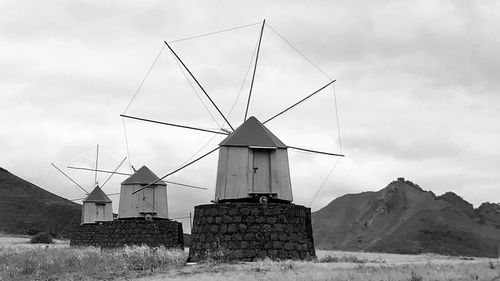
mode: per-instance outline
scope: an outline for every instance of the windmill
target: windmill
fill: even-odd
[[[187,72],[191,78],[229,128],[225,129],[214,130],[135,116],[123,113],[119,116],[124,118],[209,133],[227,136],[219,145],[208,152],[155,180],[132,193],[135,194],[160,182],[166,178],[176,173],[219,150],[219,156],[217,172],[216,186],[214,202],[232,202],[257,200],[262,203],[270,201],[293,202],[288,157],[288,149],[333,156],[344,157],[342,153],[334,153],[304,148],[296,146],[286,145],[264,125],[296,107],[333,84],[336,80],[332,79],[326,84],[261,123],[255,116],[248,116],[248,112],[256,73],[264,28],[268,26],[264,20],[261,26],[248,96],[242,124],[236,128],[228,120],[197,78],[168,42],[163,41],[183,70]],[[210,35],[218,32],[213,32],[206,35]]]
[[[93,189],[90,193],[66,173],[53,163],[50,164],[63,175],[78,187],[87,195],[83,198],[74,199],[70,201],[83,200],[82,209],[82,215],[81,224],[91,224],[104,221],[112,221],[113,219],[112,200],[107,196],[115,195],[117,194],[104,194],[103,188],[106,184],[125,161],[127,157],[123,159],[112,174],[111,174],[100,187],[98,182],[97,177],[99,154],[99,145],[97,145],[95,166],[94,173],[94,181],[95,185]]]
[[[144,218],[148,220],[154,219],[169,219],[168,208],[167,184],[171,184],[177,186],[202,190],[207,190],[207,188],[168,180],[158,182],[142,190],[138,193],[131,194],[135,191],[138,190],[152,182],[157,180],[158,178],[148,167],[144,166],[137,170],[132,166],[134,173],[129,173],[117,172],[118,168],[112,171],[82,167],[68,166],[68,169],[88,171],[95,171],[102,173],[127,177],[121,184],[121,189],[119,193],[114,193],[111,195],[120,195],[118,219],[140,218]]]
[[[311,222],[311,209],[304,206],[292,204],[293,199],[288,154],[289,150],[339,157],[343,157],[339,133],[340,153],[328,152],[286,144],[265,126],[272,121],[303,103],[333,84],[336,80],[329,78],[328,83],[276,113],[262,122],[254,116],[248,116],[264,30],[267,25],[265,19],[261,25],[243,121],[239,126],[233,126],[191,70],[172,47],[170,43],[238,29],[234,28],[164,43],[183,72],[187,74],[209,102],[211,106],[225,122],[218,130],[164,121],[127,114],[127,110],[142,86],[138,90],[121,116],[123,118],[158,124],[195,131],[225,136],[218,146],[145,185],[130,194],[139,194],[148,188],[153,187],[170,176],[194,164],[218,150],[219,154],[213,204],[196,205],[195,208],[188,261],[197,261],[209,258],[223,257],[229,260],[253,260],[266,257],[280,259],[306,259],[315,257],[314,241]],[[323,72],[270,26],[271,30],[324,74]],[[337,160],[328,177],[336,166]],[[339,128],[337,112],[337,129]],[[151,67],[143,82],[149,74]],[[334,91],[335,109],[336,102]]]
[[[182,223],[168,218],[166,186],[167,181],[153,185],[134,196],[130,196],[132,192],[159,178],[145,166],[136,171],[132,165],[133,174],[117,172],[127,158],[126,156],[113,171],[98,168],[99,150],[98,145],[95,168],[68,166],[67,169],[94,172],[95,187],[90,193],[61,169],[51,162],[52,166],[86,193],[86,197],[74,200],[83,200],[82,213],[82,224],[75,226],[70,242],[70,246],[91,246],[105,248],[121,247],[125,245],[147,245],[153,247],[163,246],[167,248],[182,248],[184,244],[183,240]],[[106,195],[102,189],[113,175],[129,176],[121,183],[121,192]],[[107,195],[120,195],[119,213],[118,217],[114,217],[111,201]],[[97,173],[109,174],[105,182],[100,186],[97,177]],[[171,183],[197,189],[204,189],[206,188],[168,181]]]

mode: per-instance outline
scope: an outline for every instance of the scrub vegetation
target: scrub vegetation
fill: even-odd
[[[53,239],[51,235],[45,232],[40,232],[36,234],[30,239],[30,243],[35,244],[51,244],[53,243]]]
[[[0,237],[0,261],[0,280],[138,280],[145,281],[168,280],[285,280],[289,281],[296,280],[310,281],[315,280],[349,280],[353,281],[370,280],[402,280],[406,281],[429,280],[500,280],[500,259],[460,257],[451,257],[432,254],[410,255],[332,251],[317,251],[318,259],[311,261],[274,261],[266,259],[253,262],[222,262],[211,260],[196,264],[186,263],[187,255],[185,251],[139,246],[127,247],[111,250],[103,250],[91,247],[79,248],[70,248],[67,241],[54,240],[54,244],[30,244],[29,237]]]
[[[108,280],[116,278],[131,278],[165,272],[183,266],[187,257],[183,250],[168,250],[163,247],[157,248],[150,248],[146,246],[134,246],[111,250],[103,250],[91,247],[84,248],[28,247],[12,247],[0,249],[0,280]]]

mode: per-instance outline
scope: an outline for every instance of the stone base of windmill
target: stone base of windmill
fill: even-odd
[[[122,247],[126,245],[146,245],[152,247],[158,247],[163,246],[167,248],[175,248],[184,249],[184,244],[182,223],[166,219],[153,220],[137,219],[119,219],[117,220],[100,222],[92,224],[82,224],[75,227],[72,232],[70,243],[71,246],[91,246],[105,248],[111,248]]]
[[[195,211],[191,237],[191,243],[189,251],[189,261],[194,262],[208,259],[227,260],[252,261],[267,258],[279,260],[286,259],[312,259],[316,257],[312,232],[310,208],[298,205],[281,203],[248,203],[232,202],[201,205],[195,207]]]

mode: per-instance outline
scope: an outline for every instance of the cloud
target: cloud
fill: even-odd
[[[452,189],[475,204],[485,201],[500,201],[492,191],[498,181],[499,153],[495,148],[500,138],[497,122],[500,118],[499,80],[500,62],[497,53],[500,43],[497,33],[499,4],[492,2],[445,1],[384,1],[375,3],[356,1],[282,1],[180,2],[150,1],[146,3],[132,1],[24,3],[4,1],[0,6],[4,13],[0,21],[0,36],[5,39],[0,48],[0,86],[2,90],[0,108],[0,166],[40,184],[47,189],[69,198],[78,198],[81,194],[48,165],[84,149],[91,151],[97,142],[120,156],[109,157],[109,166],[126,153],[123,126],[118,115],[124,110],[162,46],[162,42],[259,21],[263,19],[323,70],[335,79],[343,147],[346,154],[312,206],[318,208],[344,193],[379,189],[400,175],[439,193]],[[224,111],[229,112],[237,95],[257,41],[260,25],[250,28],[199,39],[172,44]],[[327,79],[270,30],[266,29],[249,113],[265,119],[325,84]],[[215,124],[166,51],[130,108],[131,112],[164,120],[215,128]],[[212,136],[127,120],[130,153],[135,165],[146,164],[160,175],[166,174],[195,153]],[[339,149],[332,99],[333,89],[329,88],[306,103],[267,124],[285,143],[332,151]],[[295,202],[307,205],[333,165],[333,159],[292,153]],[[188,213],[195,204],[209,203],[214,191],[196,193],[171,187],[171,213]],[[173,178],[214,188],[216,161],[215,157],[192,167]],[[248,77],[230,119],[235,125],[242,122],[249,85]],[[198,91],[210,111],[221,124],[222,119],[202,93]],[[91,154],[79,156],[80,163],[93,162]],[[118,190],[119,179],[109,184],[110,190]],[[93,179],[82,174],[80,179],[90,185]],[[216,146],[220,138],[216,138],[207,146]]]

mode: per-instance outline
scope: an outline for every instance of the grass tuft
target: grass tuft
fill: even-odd
[[[318,260],[318,262],[323,263],[358,263],[358,264],[367,262],[367,260],[363,259],[361,259],[353,255],[336,256],[332,256],[328,255]]]
[[[410,281],[421,281],[423,280],[422,276],[419,275],[413,271],[411,271],[411,276],[409,280]]]
[[[51,235],[45,232],[40,232],[36,234],[30,239],[30,243],[35,244],[51,244],[53,243],[53,239]]]
[[[495,268],[495,264],[491,261],[490,260],[488,264],[490,269],[494,270]]]

